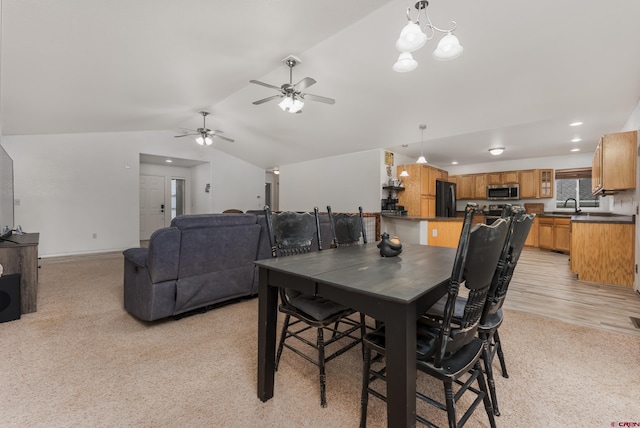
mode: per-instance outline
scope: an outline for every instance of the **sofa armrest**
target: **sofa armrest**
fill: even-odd
[[[147,266],[147,262],[148,248],[131,248],[124,251],[123,254],[125,259],[131,262],[136,266],[140,268],[144,268]]]
[[[181,230],[173,227],[159,229],[154,231],[149,240],[149,250],[147,262],[152,283],[157,283],[165,281],[174,280],[178,279],[178,271],[180,260]]]

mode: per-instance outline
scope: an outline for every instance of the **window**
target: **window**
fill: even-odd
[[[574,209],[581,208],[595,208],[599,207],[599,197],[592,195],[591,172],[591,168],[582,168],[580,169],[574,169],[556,170],[555,174],[556,186],[556,208],[570,208]]]
[[[171,218],[174,218],[178,215],[184,214],[185,200],[185,180],[180,178],[171,178]]]

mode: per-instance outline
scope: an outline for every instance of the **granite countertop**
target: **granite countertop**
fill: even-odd
[[[564,218],[570,218],[572,222],[591,223],[629,224],[635,224],[635,215],[624,215],[608,213],[597,213],[583,212],[579,214],[554,212],[545,212],[544,214],[540,214],[541,217]]]
[[[462,221],[464,218],[452,217],[432,217],[410,216],[404,216],[389,214],[382,214],[382,217],[387,218],[397,219],[409,221]]]

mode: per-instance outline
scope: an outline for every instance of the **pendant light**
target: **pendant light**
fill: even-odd
[[[419,127],[422,133],[421,140],[421,154],[419,158],[417,159],[416,163],[421,164],[426,164],[428,163],[423,153],[424,139],[424,131],[426,128],[426,124],[420,124]]]
[[[406,170],[406,168],[404,164],[403,166],[403,170],[400,174],[400,177],[409,177],[409,173]],[[408,144],[403,144],[402,147],[404,148],[408,147]]]

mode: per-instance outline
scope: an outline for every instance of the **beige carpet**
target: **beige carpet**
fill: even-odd
[[[327,368],[328,408],[320,408],[316,368],[293,353],[285,351],[275,386],[275,397],[264,404],[256,397],[257,298],[182,319],[148,324],[139,322],[124,311],[122,300],[122,255],[115,255],[42,260],[37,313],[23,315],[20,320],[0,324],[0,427],[176,427],[180,426],[201,427],[357,427],[359,420],[361,354],[358,347],[330,363]],[[625,421],[640,422],[640,338],[571,325],[522,312],[508,311],[501,331],[511,378],[496,377],[502,415],[496,421],[502,427],[608,427]],[[385,405],[372,397],[369,410],[369,427],[386,427]],[[468,426],[487,426],[486,416],[481,409]],[[431,383],[426,388],[441,388]]]

